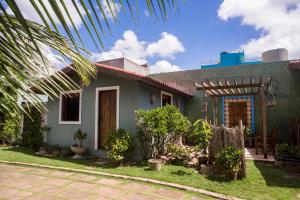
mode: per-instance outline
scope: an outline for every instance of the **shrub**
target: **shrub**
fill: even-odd
[[[13,117],[9,115],[4,119],[3,128],[0,133],[0,140],[1,140],[5,143],[10,144],[10,145],[17,142],[21,140],[20,126],[19,121],[20,123],[20,119],[19,115]]]
[[[168,153],[174,158],[174,162],[175,164],[179,164],[181,165],[185,163],[183,162],[189,158],[189,154],[191,153],[189,149],[184,146],[175,144],[169,144],[167,148]]]
[[[43,133],[48,130],[50,129],[45,126],[43,126],[42,114],[35,108],[28,108],[28,112],[31,118],[27,117],[29,116],[24,116],[24,130],[23,137],[24,145],[27,146],[33,150],[37,151],[43,144]]]
[[[191,137],[192,139],[200,149],[204,150],[208,147],[210,139],[211,139],[213,135],[210,124],[205,120],[201,119],[199,119],[193,123],[192,128],[190,135],[190,139]],[[204,151],[205,153],[207,152],[205,151]]]
[[[111,132],[105,142],[105,146],[109,149],[109,153],[108,151],[107,156],[113,163],[118,164],[122,162],[125,158],[128,158],[133,149],[133,140],[131,134],[127,131],[125,129],[119,128],[117,131]]]
[[[282,143],[284,144],[280,144],[277,149],[278,155],[279,156],[285,157],[283,156],[290,157],[297,157],[297,156],[299,157],[300,152],[300,148],[296,146],[287,144],[288,143]]]
[[[83,142],[87,137],[87,133],[81,131],[81,129],[79,129],[73,134],[73,138],[75,142],[74,146],[78,146],[82,147],[83,146]],[[79,141],[79,145],[77,144],[77,140]]]
[[[138,140],[140,145],[141,150],[143,154],[144,159],[155,158],[159,155],[164,154],[167,144],[172,143],[179,139],[183,135],[187,134],[190,128],[190,123],[188,119],[180,113],[177,107],[170,105],[168,105],[163,107],[145,111],[146,110],[140,110],[136,111],[137,131]]]
[[[228,171],[234,171],[239,169],[239,165],[241,160],[242,151],[239,149],[238,149],[231,145],[229,145],[216,155],[216,161],[215,159],[217,169],[221,171],[222,173],[226,173]]]

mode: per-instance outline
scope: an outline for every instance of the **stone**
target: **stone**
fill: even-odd
[[[184,197],[184,193],[179,192],[174,190],[162,189],[163,188],[159,189],[155,191],[154,190],[154,194],[156,194],[162,197],[173,199],[183,199]]]
[[[101,187],[98,187],[89,192],[89,193],[102,196],[103,197],[111,198],[115,199],[119,199],[125,192],[121,190],[116,189],[104,186],[99,186]]]
[[[81,182],[75,181],[77,182],[73,182],[65,187],[68,189],[72,189],[71,190],[73,189],[74,191],[87,192],[91,190],[97,186],[94,184],[87,183],[83,182]]]
[[[139,194],[131,194],[127,196],[126,196],[120,199],[125,200],[149,200],[158,199],[150,196]]]
[[[120,184],[121,182],[122,184],[122,181],[114,179],[100,178],[102,179],[97,180],[96,183],[99,184],[109,186],[116,186]]]

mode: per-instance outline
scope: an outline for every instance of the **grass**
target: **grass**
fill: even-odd
[[[277,168],[269,164],[259,163],[260,162],[247,161],[247,178],[233,182],[226,182],[216,179],[199,175],[191,168],[187,168],[179,166],[168,165],[164,165],[161,172],[157,172],[149,171],[146,162],[135,166],[119,167],[114,168],[107,166],[95,167],[95,162],[92,160],[80,160],[64,159],[43,157],[37,156],[29,150],[21,147],[16,148],[8,147],[0,147],[0,160],[33,163],[47,165],[80,169],[88,169],[126,175],[143,177],[172,182],[204,189],[228,195],[249,199],[299,199],[300,193],[300,176]]]

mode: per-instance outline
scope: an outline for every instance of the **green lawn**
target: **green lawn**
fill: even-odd
[[[88,169],[119,174],[143,177],[182,184],[199,188],[205,189],[216,192],[248,199],[300,199],[300,176],[286,172],[273,166],[262,163],[250,161],[247,161],[247,177],[246,179],[233,182],[226,182],[202,176],[194,172],[194,169],[177,166],[168,165],[164,165],[161,172],[157,173],[158,172],[149,171],[146,164],[141,164],[136,166],[126,167],[119,167],[115,168],[104,166],[106,167],[98,167],[90,168],[95,165],[93,160],[80,160],[64,159],[40,157],[35,155],[27,149],[23,148],[0,147],[0,160],[32,163],[55,166],[75,168],[78,169]]]

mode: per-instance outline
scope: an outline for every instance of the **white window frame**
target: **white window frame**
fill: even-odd
[[[97,150],[98,150],[98,128],[99,106],[99,102],[98,104],[99,98],[99,91],[105,91],[112,90],[116,90],[116,125],[116,129],[120,128],[119,127],[119,113],[120,95],[120,86],[109,86],[107,87],[97,87],[95,93],[95,140],[94,149]]]
[[[65,91],[60,93],[59,110],[59,124],[81,124],[81,114],[82,108],[81,110],[82,106],[82,90],[72,90],[70,91]],[[62,111],[62,99],[63,95],[67,94],[71,94],[72,93],[79,93],[80,97],[79,95],[79,121],[63,121],[61,117]]]
[[[165,91],[161,91],[161,99],[160,97],[161,101],[161,107],[163,107],[162,102],[162,96],[165,95],[172,97],[171,98],[171,105],[173,105],[173,94]]]

